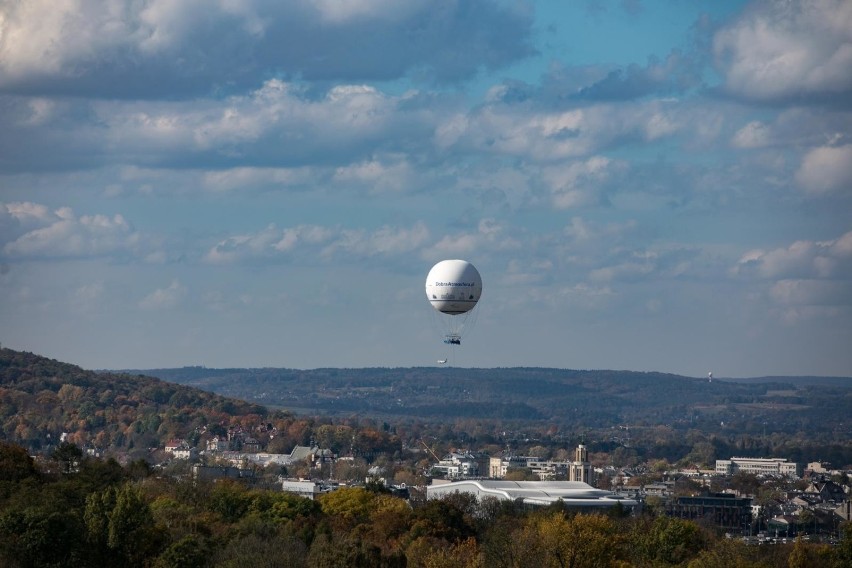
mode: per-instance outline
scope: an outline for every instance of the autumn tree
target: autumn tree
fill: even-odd
[[[623,542],[617,533],[615,523],[606,516],[598,514],[578,514],[568,518],[559,512],[545,515],[534,515],[530,517],[523,529],[516,534],[516,549],[527,551],[523,556],[518,555],[519,562],[518,566],[536,566],[560,568],[581,568],[613,565],[623,557]]]

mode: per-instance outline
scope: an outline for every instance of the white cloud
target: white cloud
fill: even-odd
[[[734,22],[717,32],[713,44],[717,65],[724,75],[726,88],[731,92],[749,99],[764,101],[782,100],[799,97],[848,96],[852,93],[852,18],[852,4],[845,0],[768,0],[755,3]]]
[[[48,221],[50,217],[50,209],[44,205],[30,202],[14,202],[12,203],[1,204],[0,213],[4,212],[17,221],[23,223],[43,223]]]
[[[26,2],[4,3],[0,17],[0,68],[8,81],[29,74],[41,75],[48,74],[73,75],[76,67],[70,62],[96,59],[98,51],[104,48],[125,45],[134,41],[134,34],[126,19],[127,12],[119,2],[111,2],[107,4],[77,0],[34,0]]]
[[[487,251],[510,251],[517,250],[521,245],[519,241],[511,235],[507,227],[492,219],[484,219],[479,221],[476,232],[464,232],[445,236],[427,250],[423,250],[423,255],[432,258],[439,257],[443,258],[464,257],[475,251],[482,255]]]
[[[796,241],[786,248],[780,248],[769,251],[756,250],[750,251],[742,256],[732,271],[737,275],[754,275],[767,279],[789,278],[832,277],[852,268],[852,235],[850,231],[834,241]]]
[[[576,161],[557,166],[549,166],[542,169],[542,178],[551,195],[553,205],[559,209],[566,209],[600,204],[603,196],[602,189],[615,172],[623,170],[624,163],[601,156],[595,156],[583,161]]]
[[[533,53],[529,42],[532,20],[529,10],[498,2],[470,0],[463,6],[449,2],[438,8],[428,1],[390,2],[386,0],[293,0],[283,3],[260,0],[147,0],[143,3],[129,0],[30,0],[26,2],[4,2],[0,8],[0,88],[22,88],[35,91],[110,92],[121,95],[156,96],[165,93],[202,93],[226,85],[250,86],[271,75],[301,76],[308,80],[397,79],[415,71],[421,76],[452,82],[473,76],[482,66],[500,67]],[[470,33],[453,33],[462,29]]]
[[[151,310],[170,309],[178,306],[187,294],[187,289],[177,280],[173,280],[168,287],[156,289],[142,299],[139,303],[140,308],[146,310]]]
[[[397,192],[417,185],[417,173],[402,155],[392,155],[364,161],[354,164],[338,167],[334,174],[333,181],[344,184],[365,187],[371,193]]]
[[[197,165],[199,158],[216,166],[221,173],[208,175],[206,182],[214,189],[230,189],[243,178],[250,180],[261,178],[277,184],[299,183],[309,178],[311,164],[370,162],[377,154],[387,167],[399,166],[398,175],[405,172],[400,155],[379,155],[375,150],[391,136],[399,142],[428,140],[437,107],[427,110],[406,109],[405,98],[385,95],[375,89],[357,85],[343,85],[331,88],[323,98],[313,100],[305,90],[273,78],[247,96],[235,96],[219,102],[211,99],[187,102],[146,102],[128,103],[121,101],[93,103],[98,122],[90,126],[109,140],[109,151],[117,156],[145,156],[144,163],[172,165],[182,159]],[[221,168],[230,163],[239,164],[233,168]]]
[[[656,263],[651,259],[638,262],[628,262],[592,270],[589,275],[589,279],[594,282],[610,282],[614,280],[632,280],[642,278],[656,271]]]
[[[15,218],[38,223],[37,228],[25,232],[3,245],[3,253],[13,257],[82,257],[99,256],[122,252],[131,252],[140,244],[140,237],[119,213],[111,216],[97,214],[77,217],[69,207],[60,208],[50,212],[43,206],[30,203],[14,203],[6,206],[6,210]]]
[[[852,195],[852,143],[842,146],[825,146],[813,149],[805,155],[799,168],[795,175],[798,183],[810,194],[819,195],[834,193],[844,193]]]
[[[801,279],[785,279],[774,283],[770,289],[770,295],[772,299],[781,304],[792,305],[827,305],[848,304],[852,299],[852,293],[848,288],[848,282]]]
[[[305,185],[321,176],[323,172],[317,168],[307,167],[285,168],[250,167],[236,167],[227,169],[201,172],[202,186],[206,189],[217,192],[235,191],[261,187],[295,187]]]
[[[431,234],[424,223],[419,222],[409,227],[398,227],[384,226],[372,231],[305,225],[281,229],[272,224],[257,233],[233,236],[219,242],[206,253],[205,260],[211,263],[230,263],[259,258],[272,259],[285,256],[299,256],[305,259],[320,257],[327,258],[343,255],[347,258],[362,259],[376,256],[391,257],[408,254],[423,247]]]
[[[425,244],[431,234],[424,223],[417,223],[410,228],[382,227],[372,232],[363,230],[344,230],[328,245],[322,251],[323,256],[330,256],[339,251],[358,257],[387,256],[403,255],[419,249]]]
[[[755,250],[743,255],[732,273],[737,276],[752,276],[766,282],[767,297],[778,307],[777,316],[788,323],[819,317],[837,316],[849,312],[852,307],[852,230],[835,240],[825,241],[796,241],[788,247],[765,251]]]
[[[573,159],[590,157],[626,140],[654,141],[675,135],[688,125],[682,116],[682,106],[676,103],[661,101],[643,101],[624,104],[599,104],[564,110],[549,110],[534,106],[510,104],[499,102],[488,104],[472,111],[465,119],[453,114],[436,128],[437,143],[440,147],[471,151],[479,153],[523,158],[531,163],[547,164]],[[701,124],[692,124],[692,128],[698,129]]]
[[[767,125],[759,121],[751,121],[735,133],[731,143],[735,148],[760,148],[766,146],[770,141],[770,130]]]

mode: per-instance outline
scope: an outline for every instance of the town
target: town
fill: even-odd
[[[243,429],[233,429],[226,435],[208,437],[198,449],[182,439],[170,441],[163,450],[166,457],[161,467],[199,480],[238,479],[250,484],[261,483],[311,499],[340,488],[378,483],[397,495],[416,500],[440,498],[455,492],[522,503],[528,507],[545,506],[561,501],[580,511],[618,505],[637,513],[645,508],[668,516],[704,523],[752,544],[787,543],[798,537],[836,544],[841,523],[852,519],[852,471],[834,469],[828,464],[817,462],[801,464],[782,458],[758,458],[736,457],[715,461],[715,467],[674,468],[665,463],[639,464],[629,467],[591,464],[587,447],[579,443],[568,460],[566,450],[558,450],[554,458],[502,452],[497,457],[473,450],[455,450],[441,456],[425,445],[401,448],[396,460],[380,459],[370,460],[383,465],[370,465],[361,457],[341,455],[313,444],[295,447],[288,454],[263,452],[259,440]],[[264,434],[275,435],[271,428]]]

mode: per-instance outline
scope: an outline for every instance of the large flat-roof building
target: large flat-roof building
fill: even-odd
[[[526,505],[545,506],[561,501],[567,506],[590,508],[612,507],[620,504],[626,507],[636,506],[636,501],[609,491],[594,488],[586,483],[571,481],[517,481],[495,480],[465,480],[427,486],[427,499],[438,499],[454,493],[466,493],[474,495],[480,501],[487,496],[502,500],[519,501]]]
[[[801,476],[802,470],[800,464],[794,462],[790,462],[782,458],[755,458],[733,457],[728,460],[716,460],[715,473],[722,475],[732,475],[738,472],[742,472],[766,476],[786,476],[797,478]]]
[[[714,494],[698,496],[680,496],[666,503],[666,514],[673,517],[691,520],[706,520],[716,526],[721,528],[742,530],[749,526],[751,519],[751,510],[752,502],[751,498],[744,498],[729,494]]]

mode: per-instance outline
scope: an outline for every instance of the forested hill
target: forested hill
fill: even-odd
[[[786,429],[835,432],[838,424],[847,422],[852,402],[852,379],[779,377],[767,379],[731,381],[646,372],[525,368],[470,369],[442,367],[420,368],[384,368],[299,370],[270,368],[254,369],[209,369],[200,366],[175,369],[152,369],[139,372],[233,397],[304,413],[335,415],[365,414],[393,419],[414,418],[422,420],[481,419],[545,421],[559,425],[588,428],[611,427],[617,425],[646,426],[679,424],[708,431],[724,429],[751,432]]]
[[[228,421],[233,416],[266,415],[265,407],[231,399],[195,388],[165,382],[157,378],[123,373],[99,373],[32,354],[3,348],[0,353],[0,438],[36,451],[57,443],[63,432],[69,441],[82,446],[90,446],[115,452],[135,450],[144,452],[174,437],[188,437],[197,428]]]

